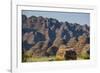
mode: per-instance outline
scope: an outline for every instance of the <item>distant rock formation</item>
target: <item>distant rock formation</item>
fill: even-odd
[[[87,55],[87,52],[89,56],[90,48],[89,46],[90,42],[90,28],[87,24],[83,25],[81,25],[77,23],[70,23],[66,21],[67,22],[61,22],[56,19],[52,18],[43,17],[41,16],[37,17],[35,16],[27,17],[26,15],[22,15],[22,51],[26,53],[25,54],[26,56],[28,51],[28,56],[29,55],[34,56],[48,56],[55,55],[56,57],[60,57],[59,54],[61,52],[60,50],[64,51],[62,50],[61,47],[63,45],[67,46],[66,47],[70,47],[69,50],[69,52],[66,51],[62,52],[67,54],[63,54],[63,57],[60,59],[65,59],[65,56],[67,60],[68,59],[68,55],[71,55],[69,54],[68,53],[72,52],[73,54],[72,58],[75,59],[76,59],[76,54],[78,55],[83,53],[83,50]],[[74,48],[76,50],[74,51],[70,50],[70,48]],[[31,52],[31,54],[29,54],[30,50]],[[65,50],[67,48],[63,49]],[[71,59],[71,56],[70,57]]]

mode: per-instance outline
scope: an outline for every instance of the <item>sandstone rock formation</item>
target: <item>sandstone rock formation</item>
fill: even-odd
[[[70,23],[66,21],[64,22],[62,22],[58,20],[53,18],[49,18],[41,16],[33,16],[27,17],[26,15],[22,15],[22,51],[24,56],[27,57],[45,57],[56,56],[56,60],[73,60],[77,59],[78,56],[81,56],[83,58],[90,58],[90,29],[89,25],[85,24],[86,25],[82,25],[77,23]],[[72,49],[73,47],[73,51]]]

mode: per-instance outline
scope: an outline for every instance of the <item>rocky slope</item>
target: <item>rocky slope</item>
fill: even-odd
[[[90,28],[87,24],[81,25],[77,23],[70,23],[66,21],[67,22],[60,22],[56,19],[52,18],[47,18],[40,16],[38,17],[34,16],[28,17],[24,15],[22,15],[22,51],[23,53],[27,53],[27,52],[31,51],[31,56],[51,56],[56,55],[57,51],[58,51],[60,46],[63,45],[65,45],[67,47],[74,48],[77,54],[80,54],[82,50],[85,50],[81,48],[83,48],[88,44],[90,44]],[[88,46],[87,50],[90,49]]]

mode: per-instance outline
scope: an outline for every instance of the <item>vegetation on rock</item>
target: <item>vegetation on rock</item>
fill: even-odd
[[[83,59],[90,59],[90,28],[87,24],[83,25],[81,25],[77,23],[70,23],[66,21],[67,22],[61,22],[56,19],[52,18],[46,18],[41,16],[37,17],[35,16],[27,17],[26,15],[22,15],[22,61],[25,62],[30,62],[47,61],[53,61],[70,60],[77,60],[78,58]]]

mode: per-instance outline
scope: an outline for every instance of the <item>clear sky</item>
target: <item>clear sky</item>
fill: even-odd
[[[68,21],[70,23],[78,23],[82,25],[86,24],[89,25],[90,25],[90,14],[88,13],[82,13],[68,12],[61,12],[47,11],[41,11],[27,10],[23,10],[22,13],[23,14],[27,16],[27,17],[34,16],[41,16],[49,18],[54,18],[58,20],[63,22]]]

